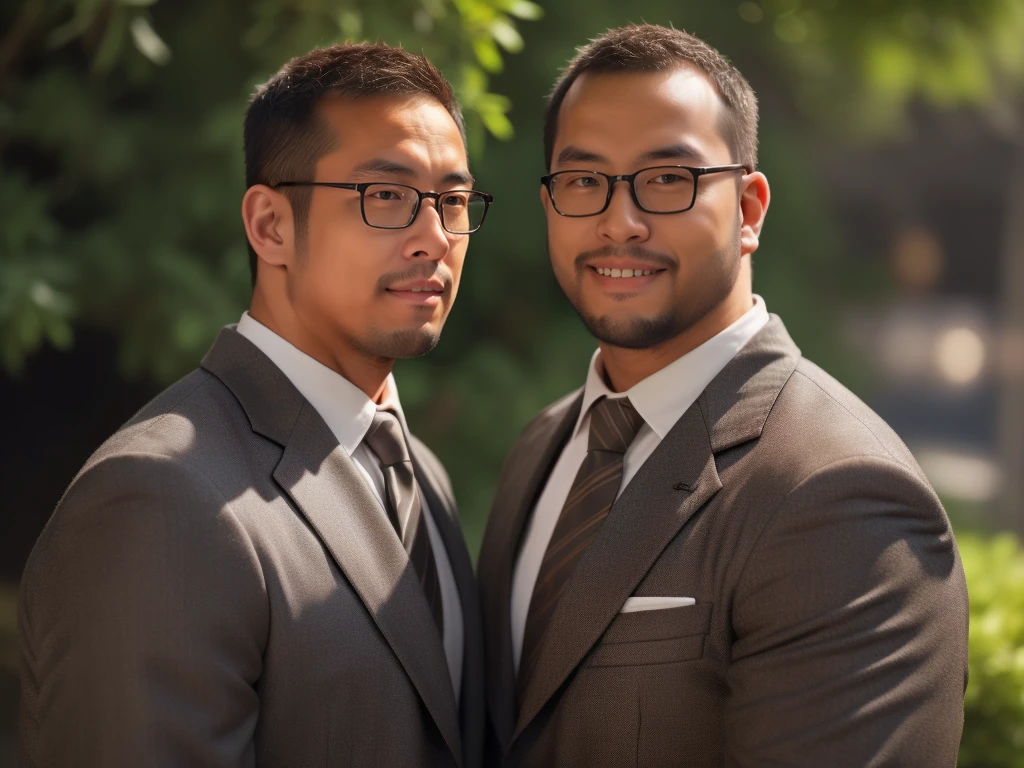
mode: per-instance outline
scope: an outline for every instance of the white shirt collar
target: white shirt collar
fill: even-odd
[[[612,398],[627,397],[659,439],[663,439],[701,393],[736,354],[770,319],[763,299],[755,294],[753,307],[731,325],[709,340],[638,383],[624,393],[613,393],[605,382],[599,349],[593,355],[585,385],[581,411],[574,435],[583,427],[591,407],[600,396]]]
[[[300,350],[245,312],[237,324],[237,331],[260,349],[285,375],[302,395],[322,417],[348,455],[352,454],[364,439],[378,407],[363,391],[339,374]],[[403,426],[407,429],[398,396],[397,384],[389,373],[382,398],[382,406],[387,406],[396,412]]]

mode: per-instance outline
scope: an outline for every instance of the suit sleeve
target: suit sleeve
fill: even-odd
[[[733,605],[734,641],[726,719],[726,764],[730,766],[889,766],[939,768],[955,766],[963,719],[963,697],[966,685],[968,604],[964,574],[946,516],[933,492],[918,475],[894,461],[860,456],[820,469],[791,492],[761,534],[744,567]]]
[[[19,614],[22,698],[19,718],[20,764],[27,766],[241,766],[254,764],[253,735],[259,710],[256,690],[268,625],[267,599],[259,563],[249,538],[212,482],[178,460],[162,456],[134,455],[111,458],[94,465],[76,479],[58,507],[31,556],[22,581]]]

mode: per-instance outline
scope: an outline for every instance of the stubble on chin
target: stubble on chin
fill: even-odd
[[[711,262],[716,268],[714,278],[691,286],[684,297],[673,294],[654,316],[619,314],[597,314],[587,307],[583,298],[584,260],[581,256],[577,258],[570,285],[559,279],[563,291],[587,329],[599,342],[612,346],[629,349],[649,349],[660,345],[682,334],[691,328],[729,296],[738,277],[740,263],[738,235],[735,242],[715,254]],[[675,269],[671,269],[665,278],[672,280],[676,279]]]
[[[424,356],[435,349],[440,339],[440,332],[427,328],[414,329],[395,331],[371,330],[365,339],[360,341],[358,346],[363,354],[385,360],[406,359]]]

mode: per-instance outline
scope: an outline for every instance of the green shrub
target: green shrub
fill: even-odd
[[[1024,550],[1013,536],[1005,534],[993,537],[961,534],[957,538],[965,569],[970,599],[969,682],[965,699],[965,721],[958,765],[962,768],[1024,768]]]

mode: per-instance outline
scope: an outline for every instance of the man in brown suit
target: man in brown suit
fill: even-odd
[[[856,397],[801,355],[781,322],[751,290],[751,264],[769,203],[768,181],[756,168],[756,100],[744,78],[710,46],[681,31],[651,25],[612,30],[582,49],[558,81],[548,106],[541,198],[548,220],[550,261],[559,284],[599,344],[583,388],[546,408],[527,426],[505,461],[478,564],[485,632],[491,763],[512,766],[805,766],[809,767],[954,766],[961,729],[967,658],[967,597],[963,573],[947,517],[917,463],[896,435]]]
[[[22,583],[20,614],[21,659],[21,766],[479,766],[483,743],[483,652],[477,591],[446,472],[430,451],[408,433],[391,370],[395,358],[422,355],[434,347],[455,297],[470,234],[481,225],[490,197],[471,188],[460,111],[448,82],[424,58],[382,45],[347,45],[318,50],[290,62],[256,92],[245,120],[247,189],[242,205],[255,287],[249,312],[221,333],[199,368],[152,401],[98,450],[71,484],[31,555]]]

